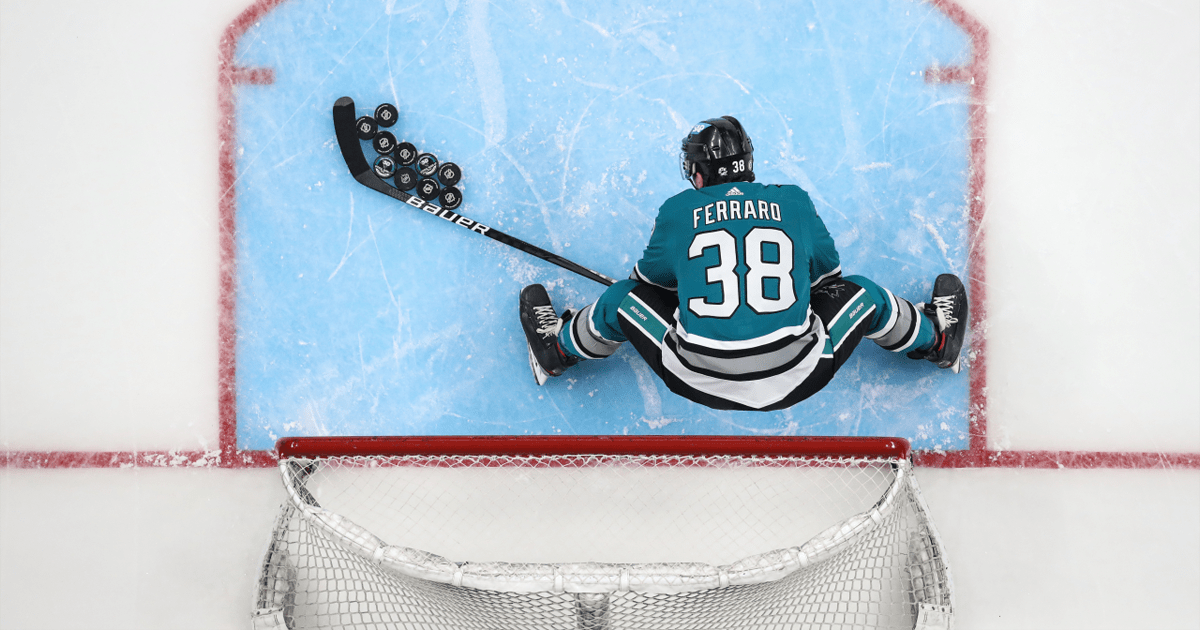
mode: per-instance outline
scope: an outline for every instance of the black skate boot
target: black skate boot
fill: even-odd
[[[520,295],[519,306],[521,323],[525,333],[529,352],[530,365],[538,385],[543,385],[550,376],[559,376],[569,367],[577,363],[580,359],[566,353],[560,348],[557,337],[559,330],[575,313],[570,310],[566,311],[561,318],[556,314],[545,288],[538,283],[524,287]]]
[[[941,368],[948,368],[957,374],[961,369],[960,354],[968,323],[968,302],[965,287],[957,276],[950,274],[943,274],[938,276],[935,282],[930,303],[916,305],[934,324],[936,331],[935,341],[931,349],[926,352],[914,351],[907,353],[908,358],[929,360]]]

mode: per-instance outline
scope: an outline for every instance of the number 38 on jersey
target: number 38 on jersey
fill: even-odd
[[[720,285],[721,299],[717,302],[709,302],[705,297],[692,297],[687,302],[688,310],[700,317],[730,318],[741,304],[741,287],[743,280],[736,271],[740,262],[745,262],[745,298],[747,306],[760,315],[788,310],[796,301],[793,277],[793,242],[783,230],[769,227],[755,227],[746,234],[740,248],[734,235],[724,229],[695,234],[688,250],[689,260],[701,257],[711,248],[716,248],[718,262],[704,268],[706,285]],[[739,248],[744,254],[745,261],[739,260]]]

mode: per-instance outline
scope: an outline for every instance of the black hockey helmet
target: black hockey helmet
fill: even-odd
[[[681,171],[684,178],[698,188],[695,175],[700,173],[702,187],[737,181],[753,182],[755,178],[753,171],[753,147],[750,139],[737,119],[731,116],[723,116],[719,118],[709,119],[695,126],[681,144]]]

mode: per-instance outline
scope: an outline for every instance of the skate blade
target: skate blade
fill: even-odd
[[[533,354],[532,349],[527,347],[529,362],[533,375],[538,386],[542,386],[548,379],[550,375],[540,367]]]
[[[955,374],[960,373],[961,369],[961,356],[948,368]]]

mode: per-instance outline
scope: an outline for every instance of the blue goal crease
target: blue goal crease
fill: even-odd
[[[651,6],[626,1],[576,7],[529,2],[494,4],[293,0],[281,4],[243,35],[236,53],[239,65],[272,68],[274,83],[237,87],[237,419],[239,447],[260,450],[289,435],[482,434],[622,434],[899,435],[921,448],[955,449],[967,447],[969,367],[958,375],[862,344],[828,387],[792,409],[769,413],[714,411],[671,394],[627,346],[608,360],[587,362],[540,388],[532,381],[516,309],[516,295],[526,283],[545,283],[559,308],[585,306],[604,287],[361,187],[350,177],[334,139],[330,110],[337,97],[352,96],[363,116],[385,101],[399,107],[395,136],[462,168],[464,204],[456,212],[613,277],[625,277],[641,253],[660,203],[686,186],[678,171],[678,142],[697,121],[722,114],[737,115],[755,141],[757,181],[799,184],[809,191],[838,246],[844,272],[865,275],[914,302],[927,300],[935,275],[967,269],[967,94],[964,86],[925,83],[925,68],[966,62],[969,38],[933,6],[906,0],[739,5],[737,12],[673,1]]]

